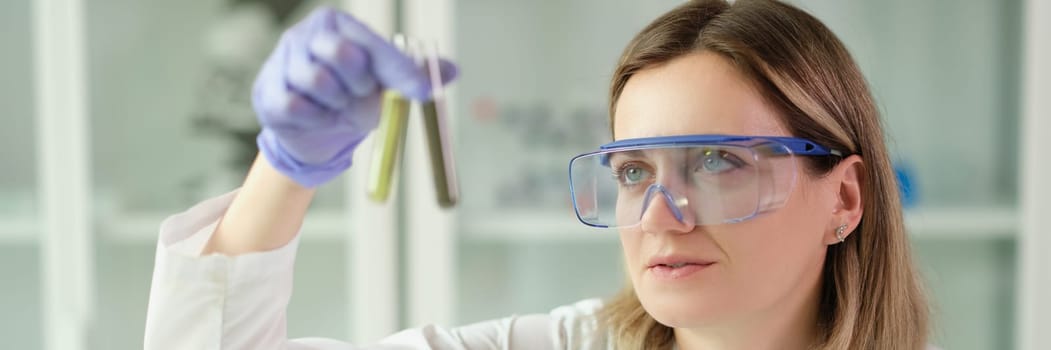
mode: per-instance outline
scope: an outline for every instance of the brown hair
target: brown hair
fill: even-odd
[[[782,113],[782,121],[793,136],[807,138],[829,147],[860,155],[864,159],[862,190],[864,215],[857,229],[842,243],[829,246],[824,266],[819,315],[822,339],[818,339],[816,349],[923,349],[927,341],[928,311],[926,297],[912,261],[894,175],[886,148],[879,113],[863,76],[844,46],[830,30],[814,17],[793,6],[773,0],[740,0],[730,4],[723,0],[698,0],[679,6],[649,24],[627,46],[614,73],[610,93],[610,126],[612,130],[617,102],[627,81],[638,71],[661,65],[681,56],[702,51],[719,53],[754,82],[766,99]],[[600,316],[604,325],[614,336],[616,348],[635,349],[667,349],[674,341],[673,330],[657,322],[646,312],[630,285],[607,304]],[[817,158],[810,161],[807,168],[811,174],[822,175],[836,165],[835,160]]]

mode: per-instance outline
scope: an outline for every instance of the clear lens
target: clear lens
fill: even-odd
[[[594,153],[573,158],[570,165],[571,184],[575,209],[582,223],[599,227],[626,227],[636,225],[656,201],[663,201],[664,207],[680,220],[700,225],[709,225],[743,221],[760,213],[783,205],[794,182],[794,162],[788,149],[774,142],[754,145],[704,145],[643,147]]]

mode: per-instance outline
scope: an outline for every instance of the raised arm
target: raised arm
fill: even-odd
[[[291,297],[297,234],[317,187],[350,168],[353,150],[378,123],[380,96],[388,88],[414,99],[426,98],[430,91],[426,74],[409,57],[348,14],[329,8],[321,8],[286,32],[260,72],[253,87],[252,103],[262,128],[258,141],[260,152],[240,191],[203,202],[185,212],[171,217],[162,224],[153,274],[144,341],[146,349],[256,349],[347,348],[346,344],[332,340],[288,341],[286,331],[286,309]]]
[[[260,156],[255,161],[241,189],[229,207],[203,251],[202,255],[217,253],[233,256],[246,253],[268,251],[284,246],[293,239],[298,232],[316,189],[302,186],[276,170],[264,157]]]
[[[421,99],[429,97],[430,89],[428,76],[412,59],[350,15],[330,8],[321,8],[287,31],[263,67],[253,87],[252,103],[262,128],[258,141],[262,157],[255,162],[239,194],[232,204],[203,252],[231,255],[270,250],[286,245],[298,231],[313,194],[313,188],[337,176],[349,167],[354,149],[378,123],[380,97],[383,89],[393,89],[410,98]],[[451,79],[456,71],[446,61],[446,79]]]

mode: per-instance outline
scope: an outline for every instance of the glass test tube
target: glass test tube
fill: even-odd
[[[367,185],[367,192],[370,199],[377,202],[386,202],[389,196],[394,177],[395,167],[401,157],[404,145],[409,109],[409,100],[394,90],[388,90],[383,93],[382,99],[380,123],[377,127]],[[406,47],[406,41],[403,35],[397,34],[393,39],[395,46],[404,51]]]
[[[441,207],[448,208],[455,206],[459,196],[457,179],[447,123],[444,90],[438,53],[436,45],[428,45],[424,50],[426,63],[432,89],[431,99],[423,103],[422,109],[437,200]]]

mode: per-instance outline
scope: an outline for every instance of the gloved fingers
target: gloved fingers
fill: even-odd
[[[377,108],[380,88],[392,88],[413,99],[427,99],[431,96],[430,76],[424,68],[388,41],[348,14],[331,8],[322,7],[285,33],[270,59],[265,63],[253,90],[253,102],[262,123],[269,126],[298,129],[323,128],[348,123],[338,115],[360,115],[344,109]],[[443,84],[450,82],[458,75],[458,68],[450,60],[440,59]],[[368,117],[377,113],[363,113]],[[365,124],[375,124],[369,119]]]
[[[441,58],[437,61],[439,69],[441,82],[439,84],[442,86],[446,85],[455,79],[459,73],[457,66],[449,60]],[[428,73],[427,82],[424,84],[429,91],[423,95],[423,100],[428,100],[434,92],[431,88],[434,78]]]
[[[393,89],[412,99],[428,99],[431,94],[431,83],[425,67],[384,38],[374,32],[366,25],[347,13],[328,7],[320,7],[307,19],[301,29],[309,33],[315,33],[309,45],[316,61],[323,62],[352,94],[359,97],[368,95],[380,87]],[[440,59],[443,84],[451,82],[457,75],[458,69],[450,60]],[[339,38],[331,38],[329,33],[333,34]]]
[[[280,47],[264,65],[253,87],[252,101],[259,118],[263,125],[271,127],[301,129],[306,129],[330,124],[330,110],[319,104],[312,98],[303,94],[300,90],[288,83],[285,78],[285,66],[287,66],[288,51],[284,45]]]
[[[389,41],[379,36],[365,25],[348,14],[338,11],[332,11],[332,16],[338,33],[361,47],[368,55],[370,69],[375,78],[382,86],[396,90],[408,97],[415,99],[424,99],[430,95],[430,88],[425,70],[410,57],[396,47]]]
[[[442,57],[439,61],[439,67],[441,75],[442,85],[445,85],[451,82],[457,78],[459,74],[459,70],[457,66],[452,62]]]
[[[285,51],[287,59],[284,79],[290,87],[326,110],[339,110],[346,106],[349,100],[347,88],[343,84],[324,63],[314,57],[306,46],[304,42],[297,40],[289,40],[289,46]]]
[[[353,115],[357,117],[353,118],[341,118],[339,123],[345,123],[346,127],[353,130],[362,130],[367,132],[376,128],[379,125],[382,94],[378,90],[367,96],[362,97],[348,107],[348,109],[343,115]]]
[[[368,96],[378,89],[378,83],[369,69],[370,64],[368,54],[362,49],[349,40],[332,31],[322,31],[310,41],[310,52],[315,61],[323,65],[337,80],[343,89],[356,97]]]

